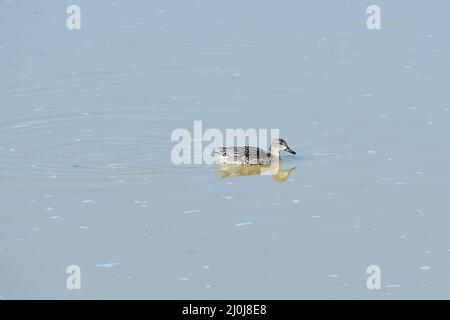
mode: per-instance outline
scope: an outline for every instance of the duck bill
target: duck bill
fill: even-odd
[[[288,148],[286,149],[285,150],[285,151],[295,155],[296,153],[296,152],[289,148]]]

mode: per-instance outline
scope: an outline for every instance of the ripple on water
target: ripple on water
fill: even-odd
[[[136,109],[138,110],[122,110],[111,112],[101,112],[39,115],[31,117],[24,117],[11,122],[0,122],[0,166],[3,176],[41,176],[45,177],[76,176],[85,176],[138,175],[145,176],[190,174],[194,172],[202,172],[206,167],[196,165],[176,166],[167,161],[171,146],[166,143],[170,140],[160,137],[168,130],[160,128],[156,125],[162,116],[157,113]],[[152,123],[153,130],[148,130],[148,123]],[[124,121],[124,117],[129,118]]]

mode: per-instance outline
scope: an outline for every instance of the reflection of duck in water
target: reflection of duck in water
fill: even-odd
[[[283,182],[287,180],[290,173],[296,169],[296,166],[288,169],[282,169],[280,165],[280,161],[274,161],[269,165],[251,165],[229,164],[222,164],[218,171],[218,175],[223,178],[228,177],[242,176],[253,175],[272,175],[273,180],[277,182]]]
[[[242,147],[225,147],[214,150],[214,153],[220,156],[220,160],[224,163],[244,165],[269,165],[273,162],[280,160],[280,152],[284,151],[288,152],[292,154],[296,154],[296,152],[289,148],[285,140],[280,138],[279,138],[272,141],[271,145],[268,152],[262,149],[255,147],[246,146]]]

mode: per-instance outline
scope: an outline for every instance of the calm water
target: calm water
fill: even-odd
[[[82,30],[66,30],[66,9],[73,1],[0,1],[0,297],[5,298],[439,298],[450,298],[450,206],[449,202],[450,124],[450,5],[448,1],[377,1],[382,11],[382,30],[369,31],[366,27],[368,1],[245,1],[75,1],[81,8]],[[220,178],[216,165],[176,166],[171,163],[171,132],[178,127],[193,130],[194,120],[202,120],[205,128],[277,128],[298,155],[285,157],[282,168],[296,168],[281,182],[266,174]],[[81,268],[82,290],[66,289],[66,266],[77,265]],[[381,290],[366,289],[366,269],[370,264],[381,267]]]

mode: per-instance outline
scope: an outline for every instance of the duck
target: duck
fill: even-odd
[[[278,138],[273,140],[270,147],[268,151],[262,149],[257,147],[244,146],[240,147],[223,147],[215,149],[214,153],[220,157],[220,162],[225,163],[231,164],[246,165],[269,165],[275,161],[279,161],[281,152],[285,151],[295,155],[297,153],[291,149],[287,144],[285,140],[281,138]]]

